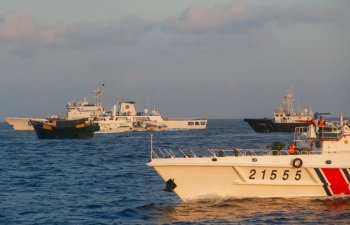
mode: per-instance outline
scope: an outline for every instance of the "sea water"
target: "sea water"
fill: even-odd
[[[211,200],[205,201],[183,203],[175,193],[164,192],[165,184],[155,171],[146,165],[150,157],[150,134],[146,132],[138,132],[111,134],[95,134],[95,138],[84,140],[38,140],[34,132],[17,132],[5,123],[0,123],[0,224],[217,224],[350,224],[350,200],[346,198],[330,198],[308,199],[303,198],[289,199],[280,198]],[[269,148],[274,141],[279,141],[287,146],[293,138],[292,133],[275,133],[261,134],[255,133],[243,120],[209,120],[207,130],[155,132],[154,137],[154,148],[225,148]]]

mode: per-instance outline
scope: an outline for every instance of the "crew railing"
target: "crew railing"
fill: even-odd
[[[344,133],[343,127],[345,126],[349,126],[347,121],[343,121],[345,122],[341,123],[338,121],[329,121],[331,122],[326,122],[326,125],[321,130],[318,126],[298,127],[295,128],[294,139],[295,141],[310,140],[326,140],[333,139],[338,140]]]
[[[288,150],[276,150],[254,149],[208,149],[170,149],[164,148],[162,149],[155,149],[151,150],[151,158],[194,158],[217,157],[238,157],[255,156],[272,155],[276,156],[281,155],[291,155]],[[312,152],[305,150],[295,150],[294,155],[317,155],[322,153],[320,152]]]

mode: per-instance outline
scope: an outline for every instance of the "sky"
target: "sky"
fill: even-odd
[[[53,114],[65,115],[67,102],[80,100],[85,97],[92,101],[92,90],[103,84],[102,104],[108,111],[119,99],[136,101],[140,112],[143,105],[150,109],[155,108],[167,117],[250,118],[271,117],[274,109],[281,101],[287,90],[292,89],[295,96],[295,107],[312,108],[314,112],[329,112],[336,117],[341,111],[350,116],[350,0],[311,0],[307,1],[295,0],[238,1],[218,0],[127,0],[0,0],[0,120],[6,116],[29,117],[41,117]]]

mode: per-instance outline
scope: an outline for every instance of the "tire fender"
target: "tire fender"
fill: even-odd
[[[303,164],[303,163],[302,159],[298,158],[296,158],[292,160],[291,165],[295,168],[301,168]]]

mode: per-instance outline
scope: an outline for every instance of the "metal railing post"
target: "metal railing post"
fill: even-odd
[[[150,140],[151,138],[150,145],[151,145],[150,148],[151,153],[150,154],[152,160],[153,156],[153,131],[151,131],[150,134]]]

